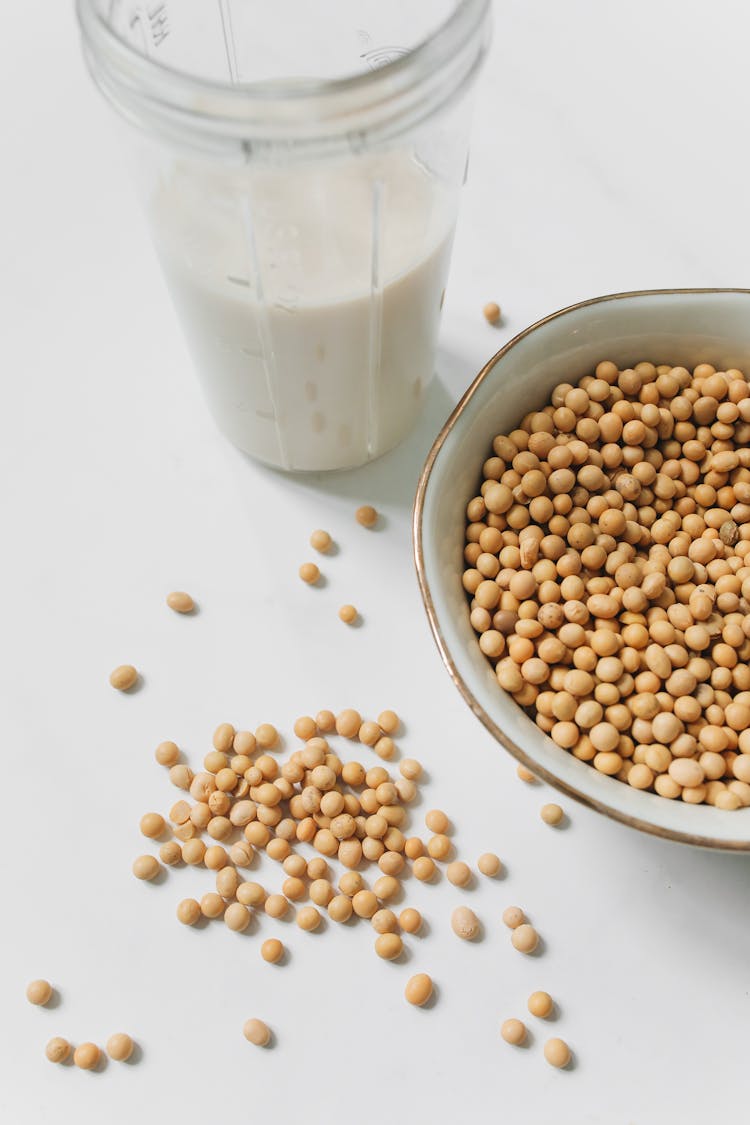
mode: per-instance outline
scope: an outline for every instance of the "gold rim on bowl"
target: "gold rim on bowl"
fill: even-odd
[[[622,299],[661,296],[731,293],[750,295],[750,290],[742,288],[711,288],[640,290],[604,295],[570,305],[539,320],[512,338],[482,368],[461,398],[438,434],[430,450],[419,478],[414,504],[412,525],[415,565],[422,598],[432,633],[443,662],[451,678],[471,710],[490,733],[521,763],[549,784],[579,802],[613,819],[648,834],[682,843],[724,851],[750,852],[750,840],[736,841],[700,835],[667,828],[628,814],[588,795],[564,781],[536,762],[500,728],[479,702],[457,668],[440,627],[426,571],[423,547],[423,516],[425,496],[434,464],[448,436],[478,389],[497,363],[520,342],[541,327],[570,313],[601,304]]]

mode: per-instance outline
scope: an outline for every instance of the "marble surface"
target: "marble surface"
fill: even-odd
[[[624,7],[578,0],[498,3],[494,46],[479,87],[472,160],[446,304],[438,372],[423,418],[409,443],[362,472],[294,481],[259,468],[224,443],[207,417],[133,197],[111,118],[83,70],[71,6],[30,0],[14,9],[1,41],[3,369],[0,444],[3,590],[0,733],[4,764],[3,933],[0,969],[0,1117],[11,1125],[225,1119],[326,1122],[344,1113],[351,1121],[516,1121],[532,1125],[647,1125],[741,1120],[747,1022],[748,861],[645,838],[567,802],[564,829],[545,827],[537,812],[553,792],[516,781],[514,765],[473,718],[444,673],[421,607],[411,557],[410,508],[419,469],[438,426],[480,365],[513,333],[555,308],[602,292],[658,286],[744,285],[747,254],[745,108],[746,6],[736,1],[637,0]],[[178,899],[210,888],[209,872],[174,870],[160,886],[141,885],[129,875],[144,810],[169,807],[172,790],[151,754],[157,741],[172,737],[198,762],[217,722],[275,722],[289,736],[296,714],[348,705],[370,714],[391,705],[405,717],[401,751],[427,762],[428,779],[413,821],[435,805],[449,811],[459,852],[470,861],[489,848],[504,857],[507,875],[461,893],[447,884],[405,887],[430,924],[401,965],[380,962],[366,925],[313,934],[265,920],[245,935],[180,927],[173,916]],[[139,1058],[92,1075],[46,1063],[42,1048],[51,1035],[100,1041],[125,1029],[139,1042]],[[540,987],[556,997],[559,1017],[547,1026],[528,1017],[533,1041],[520,1051],[499,1041],[500,1020],[524,1014],[527,995]],[[327,584],[312,592],[295,577],[313,526],[328,527],[341,548],[325,565]],[[498,916],[512,902],[524,907],[543,935],[543,950],[531,959],[514,953]],[[460,900],[473,905],[485,928],[479,944],[459,943],[449,929],[449,910]],[[410,972],[431,972],[438,996],[431,1010],[410,1009],[401,996]],[[143,688],[129,698],[113,693],[106,674],[124,660],[143,669]],[[576,1053],[572,1070],[555,1073],[541,1057],[548,1035],[566,1037]],[[47,976],[60,992],[52,1010],[34,1009],[23,999],[26,982]],[[263,1053],[244,1042],[241,1025],[259,1015],[274,1028],[274,1048]],[[163,595],[174,587],[193,591],[201,612],[185,620],[166,611]],[[289,964],[275,968],[260,961],[259,940],[274,933],[289,945]],[[381,529],[367,533],[353,521],[353,508],[365,500],[383,511]],[[362,608],[363,627],[346,631],[334,612],[346,600]],[[499,330],[485,325],[480,307],[493,298],[506,310]],[[278,881],[267,862],[256,877]]]

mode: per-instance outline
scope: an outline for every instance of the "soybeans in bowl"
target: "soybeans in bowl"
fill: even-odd
[[[750,850],[750,791],[744,768],[750,698],[745,592],[747,543],[750,406],[745,375],[750,374],[750,292],[723,290],[623,294],[587,302],[546,318],[513,340],[483,369],[448,421],[430,453],[418,490],[414,523],[417,569],[431,627],[449,672],[480,720],[524,765],[568,794],[632,826],[680,841],[733,850]]]

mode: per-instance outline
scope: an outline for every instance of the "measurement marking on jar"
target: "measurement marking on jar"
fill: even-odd
[[[408,54],[408,50],[405,48],[390,46],[385,46],[365,52],[359,56],[367,62],[372,71],[378,69],[399,58]]]
[[[230,0],[218,0],[218,4],[228,70],[231,83],[235,85],[239,83],[240,78],[232,20]]]
[[[131,29],[139,28],[144,39],[144,45],[147,49],[149,45],[158,48],[168,36],[169,32],[168,12],[165,2],[155,5],[137,7],[131,19],[130,24]]]
[[[279,293],[274,303],[274,307],[286,312],[294,313],[298,308],[300,303],[297,291],[293,289],[289,289]]]

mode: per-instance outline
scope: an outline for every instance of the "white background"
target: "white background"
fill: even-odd
[[[744,1121],[748,1015],[748,859],[699,852],[644,837],[567,802],[569,825],[558,832],[541,824],[537,810],[553,793],[517,782],[513,763],[473,719],[444,672],[427,628],[413,571],[408,517],[419,468],[439,424],[480,365],[512,334],[543,314],[581,298],[632,287],[747,285],[747,40],[744,2],[519,0],[498,5],[494,47],[479,88],[473,156],[445,310],[438,379],[418,430],[404,448],[360,472],[319,479],[287,479],[252,464],[217,435],[205,411],[131,192],[109,112],[84,73],[70,4],[26,0],[7,14],[0,42],[2,170],[1,650],[3,821],[0,987],[0,1118],[9,1124],[230,1121],[493,1122],[626,1125]],[[426,762],[430,778],[414,820],[432,805],[447,808],[464,858],[495,849],[507,863],[507,877],[465,892],[407,882],[405,900],[424,909],[430,933],[410,942],[406,964],[380,962],[366,924],[309,935],[265,918],[246,935],[181,927],[173,916],[178,899],[209,889],[210,873],[173,869],[162,885],[140,884],[130,874],[143,811],[168,808],[174,792],[151,754],[157,741],[172,737],[198,762],[219,720],[249,727],[270,719],[289,735],[296,714],[347,705],[371,715],[391,705],[407,720],[401,748]],[[43,1046],[52,1034],[99,1041],[120,1028],[139,1040],[141,1058],[91,1075],[45,1062]],[[537,987],[558,999],[560,1018],[549,1028],[529,1018],[534,1038],[527,1050],[511,1049],[498,1038],[500,1020],[525,1013],[525,999]],[[340,545],[321,590],[307,589],[295,575],[315,526],[327,527]],[[524,906],[544,937],[543,954],[526,959],[512,950],[499,913],[511,902]],[[472,904],[486,927],[481,944],[458,943],[447,925],[453,903]],[[422,969],[434,975],[438,1000],[430,1010],[411,1009],[401,997],[407,977]],[[572,1071],[552,1072],[540,1053],[548,1034],[564,1035],[576,1052]],[[111,691],[107,672],[123,660],[138,664],[145,684],[131,697]],[[52,1010],[31,1008],[23,997],[27,980],[47,976],[60,990]],[[275,1048],[261,1052],[242,1039],[242,1022],[255,1014],[274,1028]],[[194,592],[202,612],[186,620],[167,611],[163,595],[174,587]],[[274,933],[286,940],[290,963],[275,968],[260,961],[259,940]],[[385,513],[382,529],[367,533],[353,521],[353,508],[366,500]],[[349,631],[335,618],[338,605],[351,599],[363,610],[363,627]],[[507,314],[499,331],[484,324],[481,306],[498,299]],[[271,887],[279,878],[268,862],[256,876]]]

